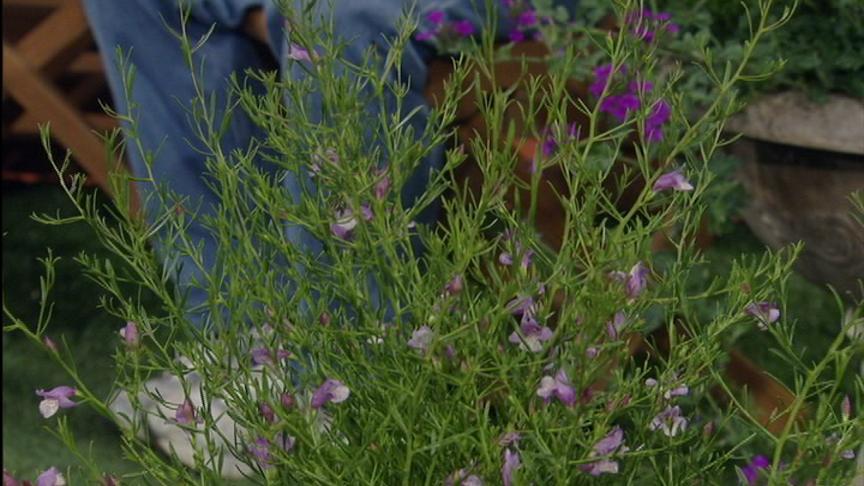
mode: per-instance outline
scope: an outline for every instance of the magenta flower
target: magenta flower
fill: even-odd
[[[760,470],[770,468],[771,463],[768,457],[760,454],[753,457],[749,463],[741,469],[741,471],[745,477],[749,486],[754,486],[757,484]]]
[[[621,330],[625,327],[627,323],[627,319],[626,315],[621,311],[617,311],[612,320],[606,323],[607,334],[610,339],[615,340],[619,337]]]
[[[758,321],[758,327],[762,330],[767,330],[767,326],[777,321],[780,317],[780,311],[776,304],[772,302],[763,301],[749,304],[745,309],[746,314],[755,317]]]
[[[119,331],[120,336],[122,337],[126,345],[131,348],[137,347],[140,341],[140,338],[136,323],[132,321],[128,321],[124,327]]]
[[[440,25],[444,22],[445,18],[445,13],[441,10],[433,10],[426,14],[426,19],[430,24],[435,25]]]
[[[457,274],[447,283],[444,289],[445,293],[449,295],[454,295],[458,294],[462,291],[464,287],[464,283],[462,275]]]
[[[518,452],[514,452],[508,447],[504,452],[504,459],[502,467],[502,478],[504,486],[511,486],[513,483],[513,475],[517,469],[521,468],[521,459]]]
[[[311,401],[311,406],[314,410],[320,408],[329,402],[336,403],[344,402],[350,395],[350,390],[340,381],[333,379],[327,379],[313,394]]]
[[[187,398],[176,410],[174,419],[178,424],[187,425],[191,424],[195,422],[200,422],[200,419],[197,417],[195,408],[191,401]]]
[[[415,36],[416,41],[427,42],[432,40],[436,38],[437,33],[436,31],[420,31]]]
[[[36,486],[65,486],[66,482],[64,477],[56,467],[51,467],[40,474],[36,480]]]
[[[543,351],[543,343],[549,340],[553,337],[553,332],[549,327],[541,326],[530,316],[525,315],[522,319],[519,332],[513,332],[509,337],[509,342],[520,345],[522,349],[526,348],[535,353]]]
[[[650,92],[653,88],[653,83],[646,81],[640,81],[634,80],[629,83],[628,89],[631,94],[641,94]]]
[[[553,397],[556,398],[568,407],[574,405],[576,401],[576,391],[571,385],[566,373],[563,369],[558,371],[554,377],[550,376],[544,376],[541,381],[540,386],[535,393],[540,397],[543,398],[545,403],[549,403]]]
[[[350,240],[353,235],[353,231],[358,223],[351,210],[346,208],[335,213],[336,221],[330,225],[331,233],[338,238],[345,240]]]
[[[589,92],[594,96],[599,98],[608,85],[613,72],[613,66],[611,63],[599,66],[594,69],[594,73],[595,81],[589,87]],[[626,74],[626,67],[622,66],[620,69]]]
[[[653,187],[654,192],[660,192],[672,189],[676,191],[692,191],[694,187],[683,175],[679,169],[678,169],[662,175],[658,178]]]
[[[625,121],[629,113],[640,109],[641,104],[639,98],[634,94],[628,92],[623,94],[607,96],[601,103],[599,111],[608,113],[616,118],[621,122]]]
[[[664,136],[662,129],[662,126],[667,123],[671,115],[671,109],[668,103],[663,100],[659,100],[652,108],[651,112],[645,120],[645,124],[646,138],[648,142],[659,142],[663,140]]]
[[[674,437],[680,432],[685,431],[688,425],[688,420],[681,415],[680,406],[667,406],[667,408],[652,419],[649,429],[653,431],[660,429],[667,437]]]
[[[57,413],[58,409],[65,409],[74,407],[79,404],[69,399],[77,394],[77,389],[67,386],[59,386],[45,392],[43,389],[36,390],[36,394],[43,398],[38,407],[41,415],[45,418],[49,418]]]
[[[309,51],[301,46],[291,43],[289,46],[287,57],[290,59],[297,61],[311,61],[311,57]]]
[[[413,331],[411,339],[407,343],[409,347],[420,350],[425,353],[426,352],[434,337],[434,331],[428,326],[424,325]]]
[[[541,148],[542,150],[542,154],[547,158],[552,156],[557,150],[558,144],[554,137],[550,136],[547,136],[544,141]]]
[[[525,41],[526,37],[524,32],[518,29],[512,29],[508,34],[508,39],[513,43],[519,43]]]
[[[517,17],[516,22],[518,26],[524,28],[528,28],[536,25],[538,21],[536,13],[534,9],[529,8],[521,12]]]
[[[461,37],[468,37],[472,36],[475,32],[475,27],[470,21],[466,20],[461,20],[453,23],[453,29],[455,33]]]
[[[603,474],[616,474],[619,470],[619,466],[618,462],[610,459],[613,454],[626,452],[630,449],[623,445],[624,441],[624,434],[622,429],[617,425],[603,438],[594,445],[589,457],[597,457],[602,459],[582,466],[583,471],[593,476],[599,476]]]

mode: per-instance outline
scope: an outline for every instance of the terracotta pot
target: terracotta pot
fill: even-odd
[[[738,175],[751,198],[743,216],[753,231],[763,242],[776,249],[799,241],[804,241],[805,249],[797,263],[797,268],[802,275],[819,284],[830,284],[851,303],[864,302],[864,226],[856,219],[850,197],[852,192],[864,189],[864,101],[833,95],[825,104],[815,104],[801,94],[784,93],[766,97],[749,106],[744,113],[731,121],[729,127],[745,136],[732,147],[732,152],[745,162]]]

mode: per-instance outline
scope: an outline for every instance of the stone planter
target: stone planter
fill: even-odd
[[[778,248],[800,241],[804,241],[805,249],[798,262],[797,269],[806,277],[819,284],[830,284],[850,303],[864,302],[864,226],[855,217],[849,196],[853,191],[864,190],[864,101],[840,96],[831,96],[826,104],[816,104],[796,92],[768,96],[750,105],[744,113],[731,120],[728,128],[745,136],[732,147],[732,152],[743,160],[744,164],[738,175],[751,198],[743,216],[756,235],[772,248]]]

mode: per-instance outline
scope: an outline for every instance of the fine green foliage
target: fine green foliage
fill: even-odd
[[[704,275],[708,258],[691,244],[715,178],[709,164],[723,144],[722,124],[738,107],[735,87],[741,80],[768,76],[747,67],[762,39],[788,22],[791,12],[762,0],[752,17],[753,34],[734,61],[719,65],[704,48],[702,69],[712,84],[710,102],[694,117],[685,72],[658,46],[626,28],[615,34],[553,21],[542,28],[552,50],[550,86],[559,87],[586,70],[580,49],[590,46],[596,78],[608,62],[609,78],[591,98],[573,100],[566,90],[533,85],[522,102],[501,89],[478,93],[478,107],[492,133],[463,149],[450,146],[458,97],[471,64],[486,72],[508,49],[495,50],[491,30],[461,45],[452,84],[421,134],[408,123],[417,112],[403,108],[408,88],[398,66],[417,19],[409,13],[385,53],[370,51],[362,64],[347,64],[328,25],[283,5],[292,27],[289,40],[313,53],[296,64],[306,75],[288,82],[269,72],[234,77],[224,120],[198,78],[197,40],[176,32],[198,94],[188,110],[219,206],[207,217],[148,173],[139,179],[150,215],[146,220],[128,215],[129,181],[115,175],[116,206],[105,209],[85,190],[80,177],[60,180],[73,208],[71,216],[36,216],[49,225],[89,225],[99,243],[114,255],[80,254],[76,260],[105,293],[101,307],[138,331],[116,347],[116,389],[128,391],[134,408],[147,398],[165,407],[148,418],[119,416],[75,364],[83,358],[65,346],[45,347],[54,319],[50,295],[55,280],[54,259],[46,259],[39,315],[26,321],[4,304],[4,329],[39,345],[68,373],[75,399],[122,427],[124,451],[150,482],[169,484],[220,484],[222,460],[236,456],[249,479],[259,484],[437,484],[470,478],[520,484],[729,484],[739,479],[752,456],[763,455],[759,474],[775,485],[795,480],[839,485],[853,474],[849,454],[862,443],[861,423],[844,403],[861,403],[864,383],[854,376],[862,346],[843,332],[863,319],[861,307],[848,311],[821,357],[807,361],[795,346],[796,320],[787,304],[790,270],[801,246],[734,258],[723,273]],[[784,412],[795,419],[771,431],[757,419],[746,395],[734,390],[723,372],[727,345],[756,328],[788,365],[794,400]],[[533,229],[542,174],[555,168],[569,189],[559,197],[567,218],[560,252],[547,247]],[[526,113],[529,133],[557,139],[557,149],[540,155],[529,182],[515,177],[514,128],[505,115],[510,108]],[[193,470],[176,457],[159,455],[136,435],[147,430],[147,419],[167,420],[196,440]],[[242,109],[266,134],[227,154],[220,144],[221,127]],[[448,146],[444,167],[431,173],[426,191],[410,204],[401,197],[409,177],[435,146]],[[669,352],[631,357],[628,338],[652,327],[664,328],[671,344]],[[219,243],[216,261],[209,267],[187,228],[191,218],[200,218]],[[130,103],[124,143],[108,140],[119,150],[137,150],[152,168],[153,156],[137,140],[139,106]],[[479,194],[456,185],[455,172],[470,152],[485,177]],[[170,400],[144,386],[163,370],[179,378],[185,398]],[[83,453],[76,480],[103,481],[101,468]],[[181,254],[202,276],[182,286],[173,284]],[[579,136],[567,135],[566,107],[576,108],[586,119]],[[58,410],[57,433],[68,447],[76,449],[66,410]],[[641,179],[645,183],[629,206],[618,205],[619,191]],[[320,249],[300,248],[291,237],[299,228],[318,238]],[[672,251],[652,254],[651,239],[661,231],[670,237]],[[300,184],[303,197],[293,197],[284,181],[292,177],[305,180],[312,171],[315,185]],[[506,202],[516,187],[532,201],[523,213]],[[238,427],[233,433],[218,427],[217,401]],[[207,301],[189,309],[189,286],[206,290]],[[616,1],[615,15],[628,20],[640,5]],[[121,55],[126,94],[136,80],[127,57]],[[444,195],[444,221],[422,218]],[[310,102],[310,93],[320,94],[320,113]],[[203,314],[207,320],[198,328],[190,316]],[[52,161],[62,176],[69,161]],[[190,370],[204,379],[193,389]],[[378,191],[384,173],[391,188]],[[261,82],[266,93],[248,87]]]

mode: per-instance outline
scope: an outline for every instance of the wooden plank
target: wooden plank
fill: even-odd
[[[51,133],[60,143],[71,149],[77,161],[87,172],[91,180],[110,194],[110,188],[108,184],[108,163],[106,151],[102,142],[93,134],[81,115],[68,105],[57,90],[43,79],[14,49],[4,42],[3,47],[3,87],[40,123],[51,123]]]
[[[38,8],[55,8],[71,1],[69,0],[2,0],[2,7],[10,7],[19,8],[23,7]],[[78,0],[71,0],[76,1]]]
[[[28,32],[15,46],[17,51],[35,70],[39,71],[45,68],[63,54],[68,54],[69,51],[83,47],[89,36],[89,29],[84,11],[79,0],[68,2],[53,12],[43,21]]]
[[[86,51],[76,57],[66,68],[67,72],[75,74],[104,74],[104,68],[101,57],[98,52]]]
[[[16,120],[9,127],[9,133],[12,135],[34,135],[39,133],[39,123],[36,118],[27,113]],[[86,123],[92,130],[99,131],[108,131],[118,126],[115,119],[105,114],[99,113],[84,113],[82,116]]]

